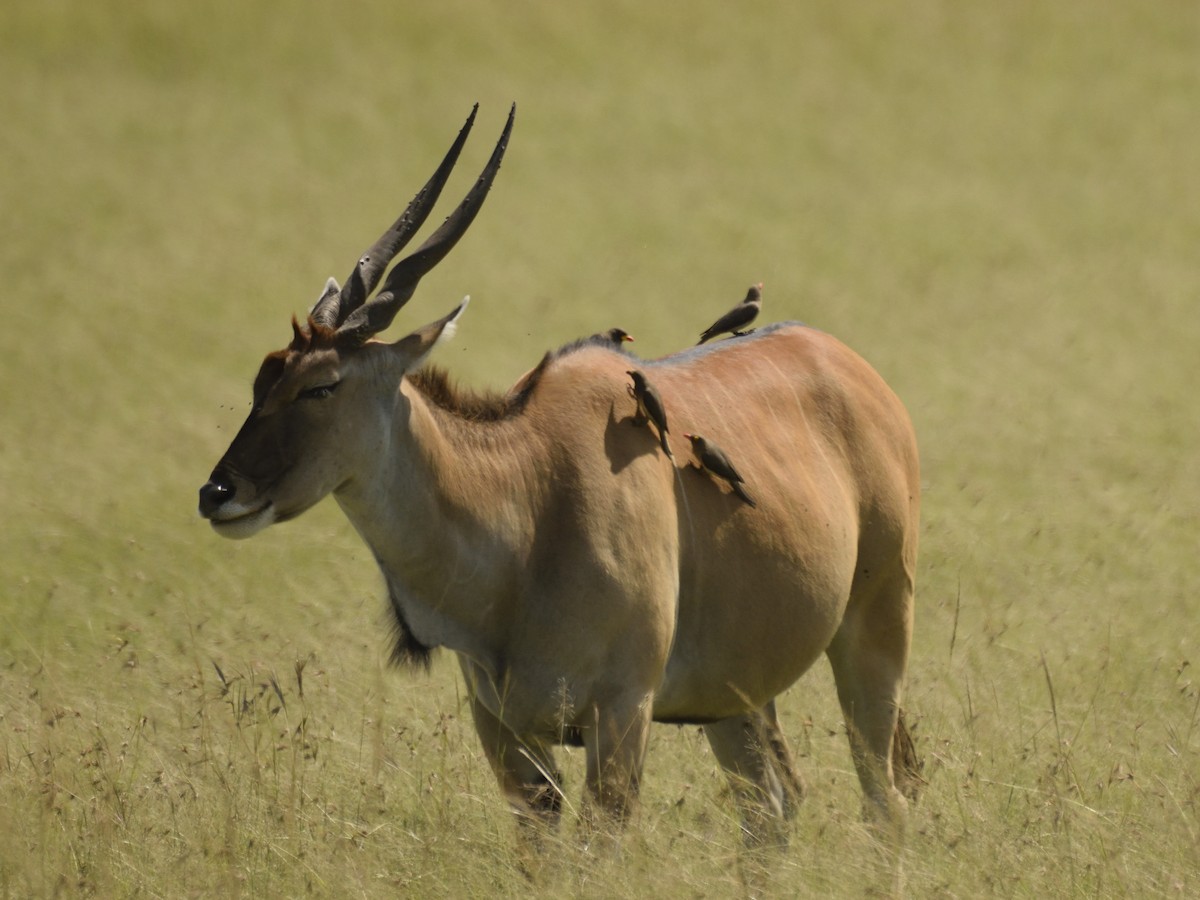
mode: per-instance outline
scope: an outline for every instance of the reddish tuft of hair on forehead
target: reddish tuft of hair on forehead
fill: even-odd
[[[320,350],[333,348],[336,344],[336,331],[316,322],[309,316],[306,325],[302,325],[294,315],[292,321],[293,339],[286,348],[271,353],[266,356],[255,379],[253,389],[253,401],[256,406],[262,403],[270,389],[283,375],[288,359],[294,355],[302,355]]]
[[[291,321],[293,333],[293,338],[287,349],[295,352],[304,353],[315,350],[332,348],[335,344],[336,334],[335,330],[319,323],[309,316],[305,325],[301,325],[297,318],[293,316]]]

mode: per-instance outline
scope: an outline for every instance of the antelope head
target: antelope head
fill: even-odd
[[[383,273],[429,216],[470,132],[478,106],[474,109],[437,170],[396,221],[359,260],[343,287],[331,278],[303,324],[292,318],[293,339],[285,349],[267,355],[255,379],[251,411],[229,448],[199,492],[199,511],[219,534],[231,538],[246,538],[274,523],[294,518],[346,482],[352,475],[347,448],[362,437],[353,430],[353,417],[344,414],[347,407],[361,404],[382,370],[396,378],[419,365],[439,339],[449,336],[466,300],[449,314],[390,344],[371,339],[388,327],[401,307],[411,298],[420,279],[448,254],[470,225],[488,193],[505,152],[515,116],[515,103],[499,140],[481,175],[458,207],[417,250]]]

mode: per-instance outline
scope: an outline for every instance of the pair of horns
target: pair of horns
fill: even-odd
[[[309,314],[315,323],[336,330],[339,340],[352,344],[361,343],[387,328],[403,305],[412,297],[421,278],[446,256],[466,231],[477,214],[500,167],[514,122],[516,106],[514,102],[501,136],[477,181],[460,204],[415,252],[401,260],[388,274],[378,294],[368,301],[388,266],[425,222],[434,207],[472,128],[478,108],[477,103],[439,167],[397,220],[361,257],[344,285],[339,289],[333,278]]]

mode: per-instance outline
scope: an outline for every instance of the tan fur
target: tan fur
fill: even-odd
[[[789,324],[639,365],[661,393],[673,430],[708,435],[731,456],[759,504],[755,510],[691,466],[690,451],[669,462],[651,429],[634,427],[635,403],[627,391],[629,355],[587,342],[546,360],[506,397],[461,399],[440,375],[409,380],[404,374],[437,338],[428,327],[391,346],[374,342],[350,350],[324,346],[273,364],[270,398],[300,398],[306,380],[336,373],[342,382],[329,400],[280,400],[272,421],[252,417],[217,469],[236,488],[237,510],[271,508],[264,523],[292,517],[331,491],[379,561],[410,657],[441,645],[459,654],[480,736],[503,790],[522,819],[554,821],[559,811],[551,746],[577,734],[586,746],[591,802],[620,820],[633,809],[651,720],[703,723],[721,763],[735,780],[750,837],[766,840],[801,785],[775,722],[773,700],[825,653],[831,661],[868,812],[894,835],[902,833],[906,802],[895,786],[892,752],[912,626],[919,509],[918,453],[911,425],[900,401],[863,360],[828,334]],[[280,474],[254,457],[284,434],[295,443]],[[240,536],[255,530],[258,518],[227,525]]]

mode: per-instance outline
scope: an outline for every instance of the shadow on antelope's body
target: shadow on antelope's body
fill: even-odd
[[[340,287],[332,280],[287,348],[267,356],[254,383],[253,410],[200,493],[200,511],[224,537],[245,537],[298,515],[331,493],[379,561],[394,614],[396,662],[424,664],[437,646],[458,654],[480,740],[505,796],[523,821],[555,823],[563,796],[555,780],[553,745],[576,739],[586,747],[588,808],[622,821],[635,803],[651,722],[699,723],[732,781],[750,841],[776,841],[798,779],[776,722],[774,700],[825,653],[831,663],[869,818],[894,837],[903,833],[905,772],[893,759],[893,741],[904,736],[899,707],[912,627],[919,505],[918,455],[910,421],[897,397],[862,359],[829,335],[794,323],[764,327],[748,336],[638,364],[654,382],[679,433],[702,430],[731,454],[759,502],[755,509],[681,460],[677,471],[650,430],[629,425],[636,408],[627,390],[630,357],[603,340],[585,340],[548,356],[504,396],[463,392],[423,361],[450,333],[464,306],[391,344],[374,339],[469,226],[492,184],[510,135],[512,113],[487,166],[465,200],[420,248],[382,275],[430,212],[471,128],[474,111],[435,175]]]

